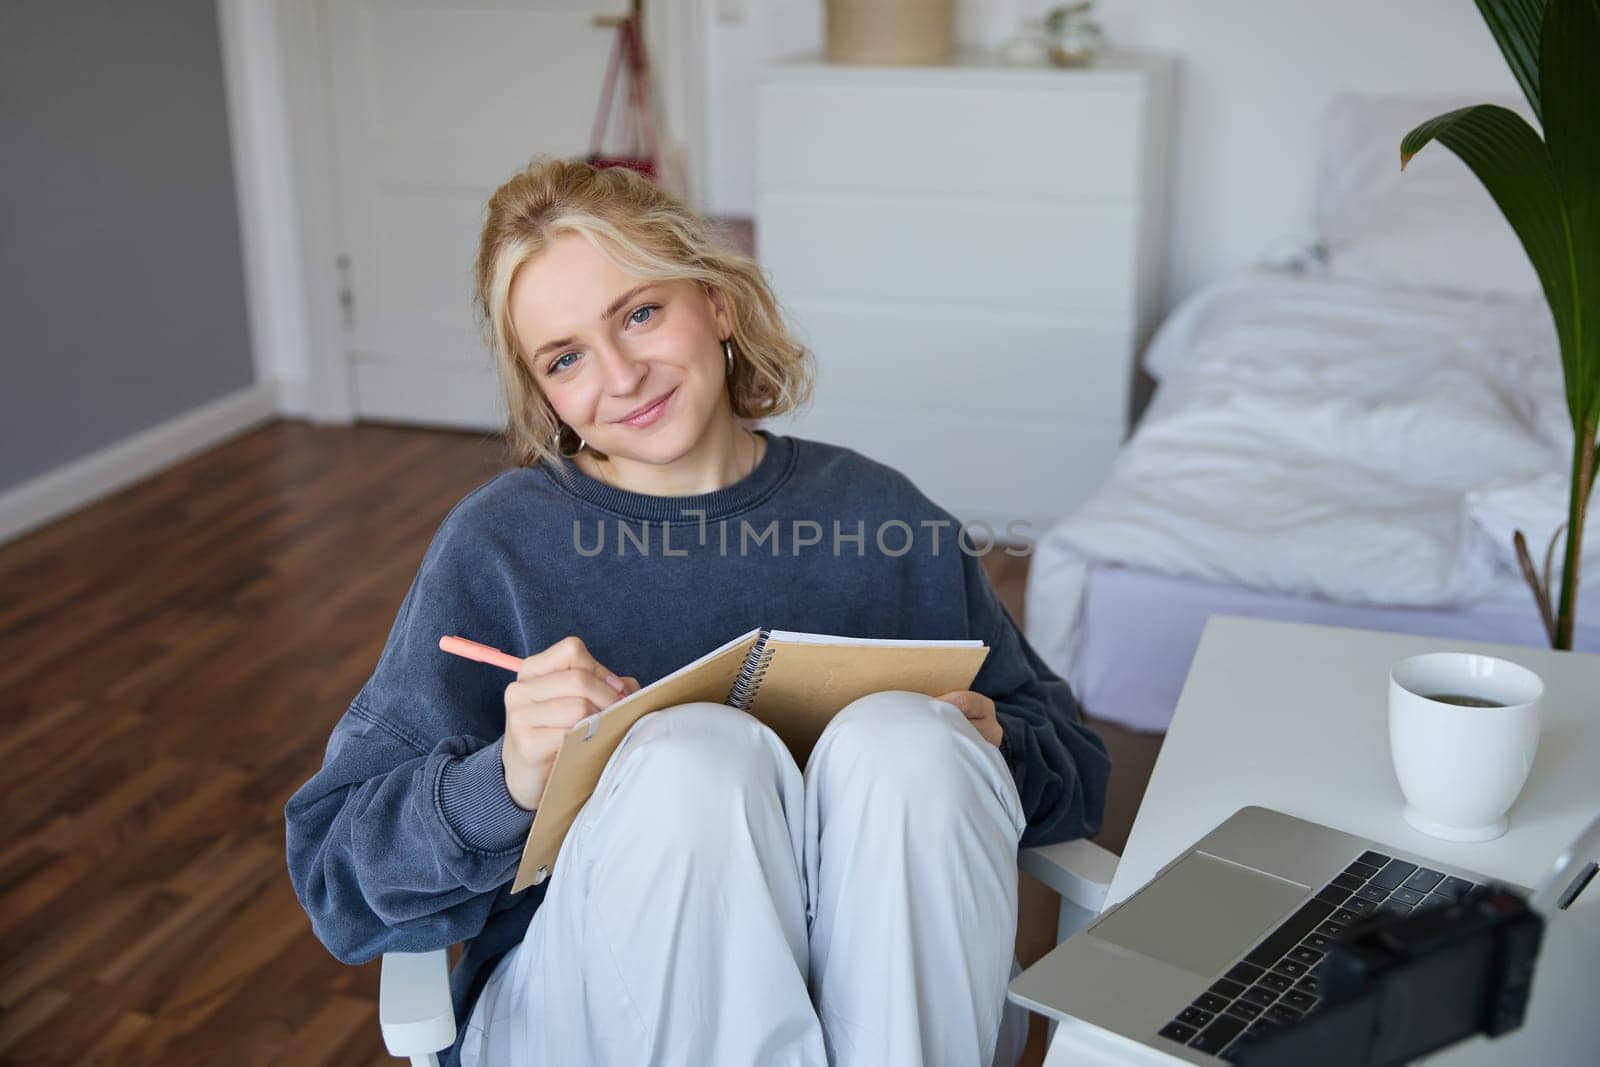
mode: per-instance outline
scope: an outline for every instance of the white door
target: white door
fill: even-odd
[[[537,154],[585,154],[614,33],[593,18],[626,10],[626,0],[325,0],[333,104],[332,142],[338,178],[337,203],[345,345],[354,416],[473,428],[502,428],[506,417],[491,357],[478,330],[472,307],[472,271],[484,208],[492,190]]]

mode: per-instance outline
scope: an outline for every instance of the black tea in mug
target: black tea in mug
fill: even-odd
[[[1508,706],[1500,702],[1463,694],[1439,694],[1426,696],[1426,699],[1458,706],[1476,708],[1495,708]]]

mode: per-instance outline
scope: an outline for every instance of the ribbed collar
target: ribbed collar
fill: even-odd
[[[586,474],[569,462],[563,471],[549,464],[538,464],[535,470],[543,470],[552,483],[565,493],[622,517],[662,522],[673,521],[699,522],[703,511],[705,520],[713,520],[745,511],[768,497],[786,482],[794,467],[797,451],[792,437],[756,430],[767,442],[765,453],[755,469],[739,481],[708,493],[679,496],[660,496],[629,491],[608,485]],[[697,513],[685,517],[684,512]]]

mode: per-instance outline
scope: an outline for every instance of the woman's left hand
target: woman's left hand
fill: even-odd
[[[983,737],[998,748],[1003,736],[1003,731],[997,719],[995,704],[990,698],[973,691],[952,691],[941,696],[937,699],[955,705],[977,729]]]

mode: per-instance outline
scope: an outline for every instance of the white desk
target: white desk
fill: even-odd
[[[1560,852],[1600,810],[1600,656],[1219,616],[1209,621],[1110,890],[1107,906],[1124,900],[1191,844],[1242,806],[1256,803],[1506,881],[1531,887]],[[1524,664],[1546,680],[1540,747],[1528,783],[1509,814],[1510,828],[1500,839],[1478,844],[1451,844],[1415,832],[1401,817],[1402,798],[1391,766],[1387,733],[1387,681],[1390,665],[1407,655],[1446,650],[1481,651]],[[1541,987],[1536,977],[1528,1025],[1516,1035],[1492,1045],[1481,1039],[1459,1045],[1430,1061],[1454,1064],[1504,1062],[1510,1044],[1537,1039],[1541,1019],[1569,1009],[1593,1016],[1593,985],[1564,992]],[[1068,1021],[1058,1026],[1045,1067],[1174,1059],[1085,1025]]]

